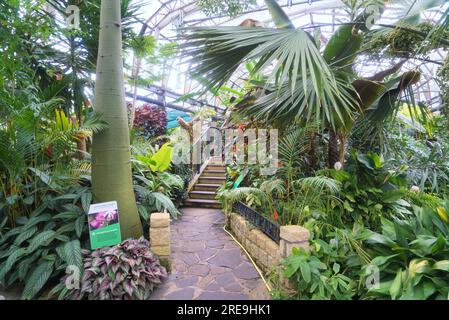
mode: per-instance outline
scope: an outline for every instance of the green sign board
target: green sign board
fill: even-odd
[[[116,200],[111,202],[100,203],[91,205],[89,209],[88,218],[91,247],[92,249],[96,249],[108,246],[112,246],[121,242],[121,237],[118,206]]]

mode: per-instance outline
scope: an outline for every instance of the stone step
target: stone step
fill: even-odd
[[[205,170],[221,170],[225,172],[226,174],[226,166],[217,164],[209,164],[207,165]]]
[[[205,199],[214,200],[216,196],[216,193],[213,191],[192,191],[189,193],[189,197],[192,199]]]
[[[194,191],[215,191],[222,185],[220,184],[200,184],[198,183],[194,185],[193,190]]]
[[[189,207],[193,207],[210,208],[214,208],[218,209],[221,208],[221,204],[216,200],[202,199],[188,199],[184,201],[184,206]]]
[[[201,175],[203,176],[216,177],[224,177],[226,172],[225,170],[211,170],[207,169],[203,171]]]
[[[221,157],[217,157],[217,158],[214,157],[210,159],[209,164],[210,165],[216,165],[223,166],[224,164],[224,162]]]
[[[198,183],[201,184],[219,184],[221,185],[225,183],[226,179],[225,177],[214,177],[204,176],[200,176],[198,179]]]

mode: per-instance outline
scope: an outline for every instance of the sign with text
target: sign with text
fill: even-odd
[[[99,203],[91,205],[89,209],[88,216],[89,229],[91,246],[92,249],[96,249],[108,246],[112,246],[121,242],[121,238],[119,216],[118,206],[116,200],[111,202]]]

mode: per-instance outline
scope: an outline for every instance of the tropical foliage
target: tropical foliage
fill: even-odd
[[[449,280],[449,195],[449,58],[443,55],[449,47],[449,10],[445,0],[392,1],[397,15],[384,24],[382,19],[387,0],[343,1],[346,22],[336,23],[331,35],[324,37],[316,25],[298,29],[276,0],[263,0],[272,21],[244,20],[240,26],[192,26],[179,28],[177,42],[148,32],[149,23],[142,24],[144,2],[137,0],[80,1],[64,0],[2,0],[0,6],[0,287],[19,286],[23,299],[47,298],[72,299],[148,299],[154,289],[167,278],[167,271],[148,247],[149,218],[152,213],[167,211],[173,220],[182,218],[179,207],[188,196],[187,189],[195,168],[188,164],[174,164],[173,136],[167,130],[167,108],[138,103],[138,88],[159,81],[166,86],[178,57],[189,65],[189,74],[200,86],[171,103],[177,104],[197,98],[200,106],[207,91],[227,109],[225,115],[205,107],[194,111],[193,118],[203,123],[213,118],[224,129],[250,130],[277,129],[279,134],[275,174],[265,175],[262,164],[227,164],[226,181],[216,194],[226,213],[240,200],[278,225],[301,225],[310,232],[310,249],[293,249],[273,278],[279,286],[271,292],[275,299],[448,299]],[[115,246],[90,251],[86,215],[92,203],[118,200],[123,242]],[[201,10],[208,16],[248,17],[258,3],[252,0],[197,0],[193,11]],[[66,6],[78,4],[82,13],[79,29],[66,28]],[[441,95],[439,106],[421,93],[424,85],[440,87]],[[440,21],[426,21],[421,13],[438,7],[442,12]],[[73,267],[80,271],[81,286],[67,287]],[[431,85],[423,81],[427,62],[436,66]],[[380,66],[375,71],[359,65],[368,60]],[[254,151],[256,146],[244,140],[243,152]],[[379,9],[380,16],[372,17],[373,6]],[[176,97],[166,90],[168,99]]]
[[[86,188],[79,187],[55,190],[51,191],[59,191],[59,195],[50,193],[45,195],[33,211],[29,215],[25,215],[15,218],[13,227],[8,224],[8,217],[3,217],[0,230],[0,284],[7,287],[17,282],[24,284],[22,292],[22,299],[29,299],[36,298],[50,281],[56,280],[64,274],[68,266],[82,268],[81,245],[86,246],[86,236],[87,226],[85,213],[91,202],[93,194]]]
[[[93,111],[91,91],[94,85],[92,78],[97,62],[100,3],[96,1],[81,1],[82,18],[79,30],[65,28],[65,9],[72,1],[7,1],[0,2],[0,127],[0,284],[1,288],[20,287],[23,299],[46,298],[48,292],[66,273],[69,267],[76,267],[82,272],[84,259],[80,249],[91,249],[88,239],[86,215],[90,204],[94,202],[91,179],[92,157],[92,137],[114,127],[104,114]],[[171,149],[168,145],[159,149],[160,145],[152,140],[157,132],[152,132],[153,136],[147,135],[149,141],[136,139],[142,158],[133,162],[133,180],[130,184],[131,195],[139,200],[139,210],[138,223],[146,224],[150,213],[167,209],[176,217],[179,213],[177,207],[180,203],[172,192],[182,190],[185,181],[170,172]],[[134,24],[139,20],[141,1],[120,1],[123,48],[130,51],[135,41]],[[139,283],[144,286],[143,295],[151,293],[153,282],[142,276]],[[139,248],[147,244],[140,240]],[[156,261],[147,251],[146,256]]]
[[[255,63],[249,74],[247,91],[237,96],[228,121],[240,129],[275,128],[279,130],[279,160],[276,172],[272,177],[260,175],[260,165],[236,164],[228,167],[226,183],[219,189],[218,197],[225,210],[231,210],[234,202],[242,201],[278,224],[300,224],[311,232],[310,251],[294,249],[284,263],[283,275],[296,290],[292,293],[281,289],[273,291],[274,297],[305,299],[434,299],[447,298],[445,277],[447,270],[444,244],[447,240],[446,205],[442,201],[448,194],[447,156],[448,136],[443,128],[447,121],[446,116],[433,115],[426,104],[415,100],[414,88],[421,76],[419,70],[399,72],[408,59],[421,59],[434,50],[446,46],[447,23],[440,26],[420,21],[418,12],[443,3],[427,1],[411,4],[394,25],[371,29],[366,24],[368,3],[346,1],[353,22],[340,26],[324,46],[305,30],[297,29],[274,1],[265,1],[277,29],[234,27],[197,27],[187,29],[185,51],[195,64],[194,74],[213,92],[219,92],[242,63]],[[361,77],[354,69],[357,59],[367,55],[373,58],[391,58],[391,67],[369,77]],[[259,80],[250,80],[259,74]]]

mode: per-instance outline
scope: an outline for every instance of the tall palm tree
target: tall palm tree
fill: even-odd
[[[132,237],[136,238],[142,236],[142,227],[137,209],[133,188],[130,155],[130,144],[126,105],[125,103],[121,27],[120,0],[101,0],[100,31],[97,65],[94,104],[95,111],[103,115],[103,120],[109,124],[107,129],[93,136],[92,155],[92,182],[94,199],[96,202],[117,201],[120,213],[121,232],[124,238]]]
[[[190,61],[194,67],[193,76],[202,78],[209,88],[217,89],[226,83],[242,62],[258,59],[252,73],[257,73],[274,65],[271,71],[271,75],[264,87],[268,94],[261,96],[254,105],[247,109],[257,120],[264,120],[303,119],[308,120],[315,119],[323,125],[327,123],[333,126],[351,116],[356,106],[356,101],[350,93],[350,85],[336,78],[329,65],[322,56],[313,38],[302,29],[296,29],[275,0],[265,0],[276,25],[278,29],[253,27],[200,27],[187,29],[185,37],[184,54],[191,57]]]
[[[366,22],[370,15],[368,7],[350,23],[339,27],[321,53],[312,36],[300,29],[296,29],[275,0],[264,0],[277,28],[278,29],[242,27],[199,27],[186,29],[184,50],[194,67],[194,76],[202,78],[209,88],[216,89],[225,84],[243,61],[258,60],[253,73],[269,69],[270,75],[266,83],[256,85],[262,88],[264,93],[256,98],[254,103],[238,111],[260,121],[268,123],[283,123],[294,120],[318,123],[322,129],[329,130],[329,165],[332,166],[337,160],[343,161],[345,143],[350,130],[361,116],[369,115],[372,122],[381,122],[391,114],[401,93],[419,80],[419,73],[415,72],[406,73],[387,82],[382,82],[385,78],[397,72],[400,66],[395,66],[368,79],[361,78],[354,72],[352,67],[361,47],[364,35],[368,28]],[[410,19],[418,13],[408,10],[405,18]],[[440,1],[429,0],[428,6],[440,5]],[[384,1],[375,0],[379,5]]]

